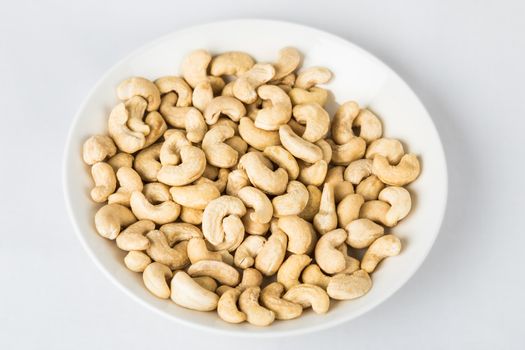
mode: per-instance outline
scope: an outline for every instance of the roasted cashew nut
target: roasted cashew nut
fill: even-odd
[[[138,251],[145,250],[149,247],[150,243],[148,239],[145,236],[147,233],[155,229],[155,225],[152,221],[148,220],[139,220],[129,226],[118,235],[116,239],[116,243],[119,248],[123,250],[130,251]]]
[[[304,269],[301,275],[301,279],[303,283],[308,284],[315,285],[320,287],[325,290],[326,290],[332,277],[326,275],[321,271],[320,267],[316,264],[311,264]]]
[[[180,161],[180,151],[182,147],[191,145],[190,141],[186,137],[183,131],[171,129],[164,134],[164,138],[165,140],[162,144],[160,152],[160,161],[162,165],[177,165]]]
[[[292,254],[285,260],[279,269],[277,273],[277,281],[284,285],[285,289],[288,290],[294,286],[299,285],[299,278],[304,268],[309,265],[312,259],[308,255],[300,254]]]
[[[328,140],[332,147],[332,162],[337,165],[349,165],[350,163],[363,157],[365,153],[366,145],[365,140],[359,137],[352,137],[350,141],[344,144],[340,145],[335,144],[332,140]]]
[[[162,264],[157,262],[153,262],[146,267],[143,273],[143,280],[146,287],[152,294],[159,298],[164,299],[168,299],[170,296],[170,289],[168,284],[170,279],[172,278],[172,272],[168,266]]]
[[[315,104],[306,104],[296,105],[293,109],[293,117],[301,124],[306,124],[306,128],[302,136],[302,138],[310,142],[316,142],[325,136],[329,130],[330,124],[330,118],[327,112],[319,105],[314,103]]]
[[[191,224],[185,223],[169,223],[161,226],[159,229],[161,231],[165,234],[169,245],[172,246],[180,242],[184,241],[188,241],[194,238],[202,238],[203,234],[199,228]]]
[[[242,225],[240,219],[246,212],[246,208],[240,199],[232,196],[222,196],[211,201],[204,210],[202,225],[203,236],[214,246],[224,245],[223,249],[233,250],[242,242],[244,235],[244,227],[241,232],[229,230],[224,220],[229,217],[237,221]]]
[[[337,216],[335,203],[334,192],[333,186],[329,183],[325,183],[323,188],[321,200],[318,214],[315,215],[313,221],[314,226],[320,234],[324,234],[327,232],[334,230],[337,226]]]
[[[157,181],[157,176],[162,166],[160,162],[160,152],[162,147],[162,143],[157,143],[141,150],[136,156],[134,162],[134,168],[143,180],[151,182],[153,181]]]
[[[362,109],[359,114],[354,121],[353,126],[360,129],[359,136],[363,139],[368,143],[380,138],[382,134],[382,126],[381,122],[377,116],[368,109]]]
[[[273,198],[271,203],[273,206],[273,212],[275,217],[279,217],[292,215],[296,215],[300,214],[307,205],[309,193],[305,186],[301,182],[295,181],[290,181],[287,186],[286,190],[286,194],[281,195]]]
[[[222,284],[230,286],[236,286],[240,280],[240,276],[238,271],[234,268],[226,263],[221,261],[211,260],[200,260],[190,266],[187,271],[189,275],[193,277],[208,276],[213,278]]]
[[[292,253],[297,254],[308,254],[314,250],[317,236],[311,224],[305,220],[297,216],[284,216],[278,219],[277,224],[278,228],[286,234],[288,238],[287,250]]]
[[[271,229],[272,233],[268,238],[266,243],[260,251],[255,260],[255,268],[262,272],[266,276],[272,276],[278,271],[284,260],[286,253],[288,239],[286,234],[275,225],[272,225]]]
[[[187,55],[183,60],[181,67],[182,74],[187,83],[193,88],[200,82],[208,80],[207,72],[207,68],[209,64],[213,57],[205,50],[199,49],[201,50],[196,50]]]
[[[259,253],[262,249],[266,242],[266,238],[260,236],[252,235],[247,237],[239,246],[235,252],[234,259],[234,263],[238,268],[246,269],[254,265],[255,259]]]
[[[256,90],[260,86],[271,80],[275,74],[275,68],[270,64],[256,64],[237,78],[233,86],[233,93],[236,98],[241,101],[248,104],[255,102],[258,96]]]
[[[366,271],[362,270],[358,270],[350,274],[341,274],[334,276],[331,278],[327,288],[327,292],[330,297],[337,300],[348,300],[355,299],[364,295],[372,288],[372,280]]]
[[[347,234],[345,230],[341,229],[337,229],[324,234],[317,243],[315,250],[315,259],[320,268],[326,273],[333,274],[343,271],[346,267],[346,263],[345,256],[336,248],[345,242],[347,238]]]
[[[134,77],[128,79],[121,82],[117,88],[117,95],[120,100],[127,100],[135,96],[140,96],[147,100],[147,111],[153,111],[158,109],[160,104],[160,93],[155,84],[147,79],[140,77]]]
[[[343,173],[345,169],[343,166],[335,166],[327,171],[325,179],[325,183],[331,183],[334,188],[334,198],[336,203],[338,203],[344,198],[350,194],[354,194],[354,189],[352,183],[344,180]]]
[[[420,165],[416,155],[412,154],[405,154],[397,165],[390,165],[387,159],[380,155],[376,155],[373,160],[372,171],[383,183],[393,186],[404,186],[414,181],[419,176],[420,170]]]
[[[270,146],[265,148],[263,152],[264,156],[270,160],[278,166],[286,170],[288,174],[288,178],[291,180],[297,179],[299,172],[299,166],[296,160],[293,155],[281,146]]]
[[[358,115],[360,110],[358,104],[352,100],[341,105],[338,109],[333,119],[331,129],[332,137],[336,144],[342,145],[348,143],[354,136],[352,128],[355,119]]]
[[[95,183],[95,187],[90,192],[91,197],[95,202],[100,203],[105,202],[108,198],[111,195],[115,192],[116,186],[116,179],[114,171],[112,167],[108,164],[104,162],[100,162],[94,164],[91,169],[92,176]]]
[[[274,312],[276,319],[283,320],[288,320],[293,319],[299,317],[302,313],[302,306],[298,304],[282,299],[283,294],[285,289],[283,285],[277,282],[273,282],[267,286],[263,289],[260,295],[261,302],[263,306],[270,310]]]
[[[156,205],[149,202],[142,192],[138,191],[134,191],[131,195],[130,200],[130,205],[133,212],[136,217],[141,220],[143,219],[150,220],[158,224],[165,224],[176,220],[180,213],[181,207],[172,201],[167,201]]]
[[[379,200],[370,200],[372,201],[367,201],[360,207],[360,211],[359,216],[381,224],[389,227],[392,222],[387,221],[386,216],[390,208],[389,204]]]
[[[196,143],[201,141],[208,129],[201,111],[194,107],[180,107],[176,106],[177,101],[177,94],[170,92],[162,97],[162,102],[160,107],[160,111],[162,115],[166,120],[167,123],[176,128],[182,128],[186,130],[188,140]]]
[[[237,195],[245,205],[246,207],[250,207],[254,209],[254,212],[250,216],[251,220],[262,224],[269,223],[272,217],[273,213],[273,209],[272,204],[266,195],[260,190],[254,187],[246,186],[238,191]]]
[[[225,143],[226,140],[232,138],[235,132],[233,128],[223,125],[224,126],[219,126],[212,129],[207,132],[202,142],[202,148],[206,156],[207,162],[212,165],[221,168],[231,168],[237,164],[239,155],[238,152],[229,145]]]
[[[198,147],[187,145],[189,146],[182,146],[180,150],[181,164],[177,165],[163,165],[157,175],[158,181],[171,186],[184,186],[196,180],[201,176],[205,169],[206,163],[206,158],[204,152]]]
[[[180,269],[188,265],[189,261],[187,254],[187,240],[180,243],[173,248],[171,248],[164,233],[158,230],[153,230],[146,234],[146,237],[150,240],[150,245],[145,252],[155,261],[163,264],[174,270]]]
[[[302,138],[293,132],[289,125],[281,125],[279,129],[279,134],[280,140],[282,144],[292,155],[309,163],[314,163],[323,159],[323,154],[321,148],[310,142]]]
[[[212,184],[208,183],[200,183],[200,184],[176,187],[171,187],[170,192],[173,199],[176,203],[184,207],[203,210],[211,201],[219,197],[220,197],[220,193],[216,186]]]
[[[352,247],[358,249],[367,247],[384,234],[384,228],[381,226],[368,219],[363,219],[352,220],[346,227],[346,231],[348,232],[348,237],[346,242]]]
[[[368,159],[360,159],[352,162],[348,165],[344,171],[344,177],[345,181],[348,181],[355,185],[357,185],[365,178],[369,177],[372,172],[372,160]]]
[[[401,159],[405,153],[403,146],[400,141],[396,139],[382,138],[375,140],[368,145],[366,152],[366,158],[372,160],[377,155],[381,155],[387,159],[391,164],[397,164]],[[370,170],[371,168],[371,160],[370,162]]]
[[[391,205],[391,206],[386,215],[386,220],[389,224],[390,227],[394,226],[401,220],[407,216],[410,211],[411,207],[411,199],[410,194],[405,188],[401,187],[390,186],[383,189],[379,194],[379,200],[386,202]]]
[[[257,270],[258,269],[251,268],[247,268],[243,270],[243,272],[241,282],[238,284],[236,288],[242,291],[246,290],[247,288],[256,287],[260,287],[262,283],[263,279],[262,273]]]
[[[356,193],[362,195],[364,199],[368,201],[378,199],[379,193],[384,189],[385,185],[377,176],[371,175],[365,179],[360,182],[357,186],[355,190]]]
[[[245,141],[251,146],[257,149],[262,151],[266,148],[270,146],[275,146],[280,145],[281,141],[280,140],[279,133],[276,131],[269,131],[257,128],[252,120],[248,117],[240,118],[239,126],[238,130],[241,137]]]
[[[289,96],[279,87],[272,85],[262,85],[257,90],[259,97],[264,101],[263,104],[263,108],[257,111],[254,124],[258,128],[271,131],[278,130],[280,125],[286,124],[290,120],[292,113],[292,105]],[[269,102],[269,106],[264,106],[267,101]]]
[[[380,237],[372,243],[365,253],[362,260],[361,264],[361,268],[366,272],[371,273],[375,270],[377,266],[384,258],[389,257],[395,256],[399,254],[401,250],[401,242],[398,237],[390,234]]]
[[[146,254],[141,251],[129,251],[127,255],[125,256],[124,261],[125,266],[130,270],[134,272],[143,272],[146,268],[152,262],[150,257]]]
[[[283,297],[283,299],[296,303],[300,305],[304,308],[312,307],[312,310],[316,313],[320,314],[325,313],[328,311],[330,304],[330,300],[328,295],[323,289],[319,287],[314,285],[304,284],[299,284],[294,286],[287,291]]]
[[[143,191],[143,184],[140,176],[135,170],[130,167],[120,167],[117,172],[116,176],[120,185],[117,191],[108,197],[108,203],[110,204],[114,203],[119,204],[126,206],[130,206],[130,201],[131,193],[135,191]]]
[[[113,167],[115,173],[117,173],[119,168],[126,167],[130,168],[133,166],[133,162],[134,158],[132,155],[122,152],[116,154],[107,160],[107,163]]]
[[[278,59],[273,65],[275,69],[274,80],[279,80],[283,78],[296,70],[301,62],[302,58],[300,52],[296,49],[292,47],[285,47],[280,50],[278,54]]]
[[[246,314],[238,309],[237,304],[238,299],[241,294],[241,290],[234,288],[230,288],[220,295],[217,307],[217,312],[220,318],[226,322],[235,324],[240,323],[246,321]]]
[[[270,194],[277,195],[284,193],[288,182],[288,177],[287,173],[284,169],[280,168],[274,171],[266,166],[264,162],[267,159],[261,153],[251,152],[247,152],[239,161],[239,168],[245,170],[252,184],[263,191]]]
[[[117,149],[113,141],[110,137],[101,135],[94,135],[89,138],[84,142],[83,147],[83,161],[89,165],[92,165],[98,162],[102,162],[107,158],[116,155]]]
[[[129,113],[124,103],[120,103],[112,110],[108,119],[108,132],[119,149],[127,153],[133,153],[141,149],[145,146],[146,139],[143,133],[131,130],[127,125],[129,118]]]
[[[216,309],[219,299],[218,295],[201,286],[186,273],[183,271],[176,271],[171,281],[171,299],[178,305],[189,309],[201,311],[211,311]]]
[[[274,312],[264,307],[259,304],[260,287],[250,287],[242,292],[239,298],[239,306],[241,311],[245,313],[247,317],[247,321],[251,324],[259,326],[266,326],[274,322],[275,316]]]
[[[312,185],[308,185],[307,187],[308,193],[309,191],[308,201],[304,209],[298,216],[307,221],[312,221],[315,215],[318,213],[320,205],[322,194],[318,187]]]
[[[166,76],[155,80],[155,84],[162,95],[167,94],[172,92],[176,93],[176,107],[187,107],[191,105],[192,101],[192,89],[186,82],[183,78],[175,76]]]
[[[255,62],[251,56],[246,53],[237,51],[233,51],[231,52],[227,52],[214,57],[211,62],[210,67],[210,73],[214,76],[218,76],[229,75],[238,76],[244,73],[254,66]]]
[[[270,223],[260,223],[252,219],[252,215],[256,214],[254,208],[247,208],[246,214],[241,218],[241,220],[245,228],[245,232],[251,235],[265,235],[268,231],[270,227]]]
[[[226,194],[232,196],[237,196],[239,190],[245,187],[250,185],[250,181],[245,171],[241,169],[238,169],[233,171],[228,174],[228,178],[226,186]]]
[[[204,116],[205,120],[208,125],[212,125],[216,123],[221,115],[228,116],[232,121],[237,122],[246,115],[246,109],[242,103],[237,99],[233,97],[225,96],[217,96],[210,101],[206,108],[204,112]]]
[[[296,87],[304,89],[308,89],[318,84],[324,84],[328,82],[332,78],[332,74],[330,70],[324,67],[311,67],[300,72],[297,76],[295,83]]]
[[[133,223],[137,220],[134,214],[128,208],[118,204],[107,204],[99,209],[95,215],[95,226],[97,231],[101,236],[111,240],[115,239],[118,235],[123,227],[126,227]]]
[[[207,249],[205,241],[202,238],[198,237],[196,238],[192,238],[188,241],[188,245],[187,249],[188,257],[190,260],[191,264],[195,264],[199,261],[205,260],[209,260],[222,261],[222,257],[220,253],[216,252],[211,252]]]
[[[321,106],[325,105],[328,99],[328,91],[322,88],[317,87],[313,87],[307,90],[295,87],[288,92],[293,106],[297,105],[309,103],[315,103]]]

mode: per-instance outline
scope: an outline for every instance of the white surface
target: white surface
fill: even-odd
[[[85,246],[104,272],[126,292],[158,313],[180,322],[233,335],[260,336],[293,335],[330,327],[363,314],[389,297],[410,278],[426,257],[438,233],[444,213],[447,191],[447,175],[443,149],[435,128],[420,101],[400,78],[387,67],[365,51],[337,37],[315,29],[285,22],[257,20],[235,20],[192,27],[166,36],[138,50],[111,69],[97,84],[80,109],[72,128],[67,145],[65,168],[65,191],[78,234]],[[393,231],[404,242],[403,254],[383,265],[373,275],[373,288],[363,297],[351,302],[332,302],[328,315],[319,315],[307,311],[298,319],[286,322],[276,322],[270,327],[255,327],[248,324],[232,325],[218,319],[216,313],[200,313],[181,308],[168,300],[161,300],[153,296],[144,288],[141,276],[126,269],[123,263],[124,252],[117,248],[115,243],[101,238],[96,232],[93,222],[96,209],[100,207],[94,204],[88,194],[93,184],[89,169],[79,156],[85,139],[94,134],[107,133],[108,114],[117,103],[115,88],[122,81],[132,76],[144,76],[152,79],[167,75],[180,74],[178,68],[185,55],[197,48],[204,47],[216,53],[240,49],[244,49],[260,62],[273,61],[280,48],[292,44],[304,54],[303,66],[324,65],[336,73],[328,86],[335,97],[332,110],[339,104],[351,99],[379,114],[383,122],[386,137],[394,137],[403,141],[407,152],[417,153],[422,162],[422,171],[417,180],[408,186],[414,198],[414,204],[409,217],[401,222]]]
[[[522,270],[525,236],[520,221],[524,214],[523,163],[525,157],[523,88],[525,44],[522,2],[493,2],[491,6],[475,1],[451,2],[438,1],[416,2],[334,2],[265,1],[263,6],[259,2],[221,1],[139,3],[132,5],[128,2],[70,3],[20,1],[4,3],[0,15],[0,100],[3,159],[1,163],[0,216],[2,239],[0,246],[0,348],[5,349],[80,349],[125,347],[131,349],[212,346],[216,349],[285,347],[318,348],[433,348],[523,349],[524,300],[525,276]],[[299,337],[258,341],[215,336],[171,323],[130,300],[99,272],[78,243],[66,214],[62,196],[61,162],[66,132],[79,104],[102,73],[133,49],[159,36],[186,26],[207,21],[243,16],[285,19],[316,26],[350,39],[378,56],[406,79],[432,114],[446,148],[450,182],[449,204],[442,231],[427,261],[406,286],[378,308],[355,321],[327,331]]]

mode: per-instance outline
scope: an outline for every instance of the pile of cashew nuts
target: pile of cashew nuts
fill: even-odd
[[[182,62],[182,76],[166,76],[153,81],[136,76],[121,82],[116,92],[121,102],[112,109],[108,121],[108,135],[91,136],[83,145],[83,159],[90,167],[95,186],[90,193],[92,200],[103,205],[95,215],[95,230],[103,237],[116,242],[117,247],[127,252],[123,262],[131,271],[142,273],[145,287],[156,297],[171,300],[182,307],[202,311],[216,310],[222,320],[232,323],[246,322],[265,327],[276,320],[289,320],[300,316],[310,306],[315,313],[327,313],[331,300],[348,300],[364,296],[372,286],[371,275],[382,260],[401,253],[401,240],[389,231],[411,211],[411,195],[404,187],[419,177],[420,167],[417,155],[406,153],[400,140],[383,137],[382,123],[374,113],[352,101],[343,103],[332,118],[323,107],[327,103],[328,91],[318,86],[329,82],[333,74],[323,66],[300,69],[302,57],[299,51],[288,46],[279,51],[275,63],[257,63],[245,52],[229,52],[213,56],[205,50],[192,51]]]

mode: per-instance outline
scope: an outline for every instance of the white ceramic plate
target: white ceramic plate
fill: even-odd
[[[135,300],[169,319],[197,328],[236,335],[251,336],[271,336],[297,334],[328,328],[361,315],[384,301],[402,286],[416,271],[427,255],[438,233],[446,205],[447,189],[447,175],[445,157],[438,134],[429,115],[417,97],[402,79],[387,66],[369,53],[349,42],[331,34],[308,27],[291,23],[263,20],[235,20],[197,26],[168,35],[138,50],[117,64],[104,75],[85,100],[73,122],[67,143],[64,164],[64,188],[67,205],[78,237],[93,260],[112,281]],[[82,162],[81,151],[82,144],[90,135],[105,133],[108,114],[117,101],[115,89],[119,82],[131,76],[141,76],[152,79],[162,76],[178,74],[180,62],[186,54],[195,49],[204,48],[213,53],[235,50],[246,51],[260,61],[273,62],[276,58],[278,50],[285,46],[294,46],[304,54],[304,67],[315,65],[327,66],[335,75],[328,87],[335,95],[335,103],[331,105],[332,112],[337,104],[353,99],[375,111],[383,121],[385,136],[402,140],[407,151],[418,154],[422,165],[421,175],[409,188],[413,197],[413,212],[392,231],[403,240],[404,248],[400,255],[385,262],[373,275],[373,289],[363,297],[352,301],[334,302],[327,314],[318,316],[309,310],[296,320],[275,322],[271,327],[259,328],[247,324],[233,325],[221,321],[214,312],[204,313],[184,309],[167,300],[160,300],[149,293],[143,285],[141,274],[130,272],[123,264],[124,252],[119,250],[113,242],[103,238],[96,233],[93,218],[98,207],[89,199],[89,191],[92,186],[88,167]]]

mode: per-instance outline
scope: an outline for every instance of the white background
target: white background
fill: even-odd
[[[523,349],[525,345],[524,259],[525,231],[521,223],[524,217],[525,131],[525,3],[520,1],[333,1],[139,1],[104,1],[93,2],[12,1],[0,3],[0,224],[0,349],[118,349],[224,348],[379,349]],[[99,272],[79,244],[65,211],[62,191],[61,164],[67,131],[78,106],[101,75],[132,50],[164,34],[194,24],[239,17],[254,17],[290,20],[333,32],[371,51],[400,74],[417,93],[433,117],[444,143],[449,169],[449,202],[441,233],[428,258],[416,275],[388,301],[356,320],[333,329],[299,337],[263,340],[229,338],[196,331],[167,321],[129,299]]]

